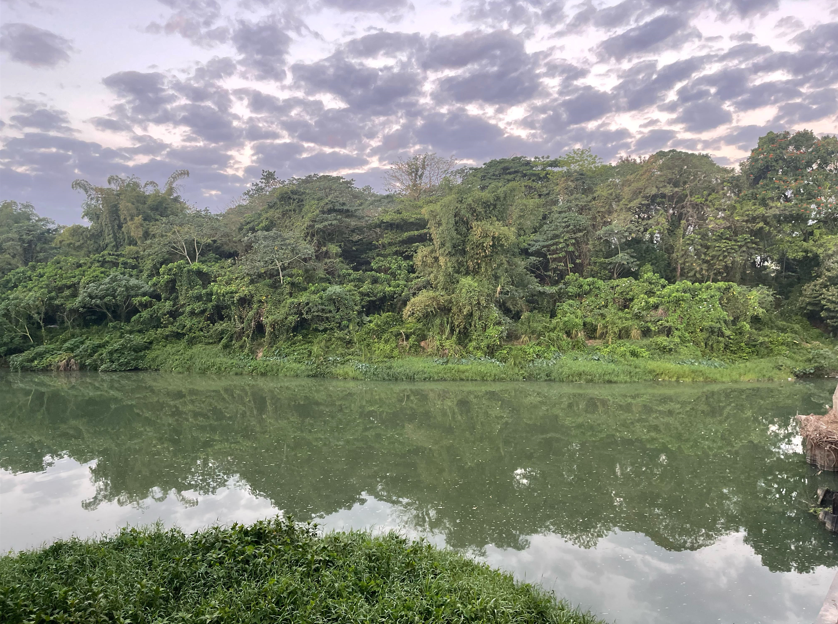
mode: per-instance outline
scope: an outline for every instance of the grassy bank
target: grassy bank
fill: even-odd
[[[126,529],[117,535],[94,541],[60,541],[44,549],[0,558],[0,621],[9,624],[28,622],[238,622],[543,622],[569,624],[597,624],[599,620],[577,611],[534,586],[515,582],[512,577],[456,554],[392,535],[373,537],[365,533],[334,533],[321,536],[311,527],[276,519],[247,526],[212,528],[187,537],[180,530]]]
[[[612,355],[596,349],[554,354],[548,358],[498,360],[484,357],[460,357],[405,356],[396,358],[361,358],[353,355],[312,357],[304,355],[259,357],[244,351],[224,349],[216,345],[189,345],[184,342],[173,342],[146,348],[129,338],[109,349],[110,358],[103,366],[101,361],[78,362],[60,349],[47,350],[41,347],[10,358],[5,362],[14,370],[75,370],[79,368],[104,371],[141,370],[181,373],[240,374],[285,377],[312,377],[380,381],[537,381],[612,383],[651,381],[719,382],[758,381],[779,381],[808,376],[832,376],[838,373],[838,358],[830,348],[813,352],[817,357],[781,356],[734,361],[687,357],[683,355],[634,357],[627,355]]]
[[[145,360],[145,368],[156,371],[186,373],[243,374],[295,377],[318,377],[378,381],[538,381],[614,383],[664,380],[698,382],[774,381],[815,374],[820,376],[835,373],[831,368],[815,368],[808,363],[780,357],[750,360],[736,363],[728,363],[717,360],[626,358],[606,356],[596,353],[572,353],[551,358],[520,362],[503,362],[488,358],[451,358],[411,357],[365,362],[349,358],[327,357],[314,360],[268,357],[258,359],[248,354],[228,352],[216,346],[172,344],[150,350]]]

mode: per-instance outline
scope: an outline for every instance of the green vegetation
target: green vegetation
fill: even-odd
[[[45,549],[0,558],[0,620],[8,624],[31,622],[311,622],[464,622],[597,624],[596,618],[578,612],[531,585],[515,583],[512,577],[451,552],[439,550],[423,543],[411,543],[393,534],[376,538],[364,533],[318,535],[314,527],[277,519],[248,526],[216,527],[188,536],[177,530],[149,529],[125,529],[116,536],[95,541],[59,541]]]
[[[223,215],[192,209],[178,196],[177,181],[187,173],[179,170],[162,186],[113,176],[103,188],[78,180],[73,187],[85,191],[84,225],[61,228],[37,216],[31,206],[5,202],[0,209],[0,354],[14,369],[196,370],[375,379],[735,380],[780,378],[838,373],[838,353],[832,336],[838,324],[838,138],[803,132],[765,135],[737,171],[718,166],[706,155],[670,151],[609,165],[581,149],[559,158],[508,158],[457,170],[450,161],[427,154],[396,165],[389,179],[393,193],[384,196],[333,175],[279,181],[269,170]]]

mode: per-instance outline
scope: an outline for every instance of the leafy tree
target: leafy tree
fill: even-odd
[[[221,238],[223,231],[218,217],[207,210],[194,210],[162,218],[153,229],[155,239],[162,244],[167,252],[183,258],[190,264],[198,262],[207,245]]]
[[[118,273],[112,273],[103,280],[88,284],[81,289],[75,305],[81,310],[93,310],[103,312],[109,320],[114,321],[116,316],[121,322],[125,321],[129,312],[137,308],[153,294],[152,289],[144,282],[135,278]]]
[[[52,246],[53,240],[60,229],[52,220],[37,216],[31,204],[3,200],[0,204],[0,277],[16,268],[25,266],[32,262],[44,262],[55,254],[55,250]]]
[[[162,189],[153,181],[143,183],[136,177],[109,176],[107,187],[96,186],[85,180],[78,179],[72,183],[72,189],[84,191],[86,198],[82,216],[90,222],[90,238],[97,251],[110,250],[118,251],[130,246],[140,244],[148,238],[152,224],[166,217],[183,214],[188,208],[179,196],[177,190],[177,182],[190,174],[185,170],[178,170],[171,175]]]
[[[48,308],[49,293],[42,288],[30,288],[25,290],[19,289],[5,296],[0,301],[0,317],[2,317],[7,328],[21,336],[25,336],[30,343],[34,343],[33,331],[35,327],[40,327],[43,341],[45,337],[45,324]]]
[[[301,264],[314,256],[314,249],[300,235],[275,231],[268,232],[257,232],[249,236],[247,242],[252,246],[244,259],[245,266],[252,272],[264,272],[275,269],[278,273],[281,284],[284,284],[283,267],[291,267],[297,264]]]
[[[261,178],[256,182],[252,183],[242,196],[247,200],[250,200],[267,194],[283,185],[283,181],[277,177],[275,171],[267,170],[262,170]]]
[[[519,188],[514,185],[505,188],[482,191],[464,185],[457,188],[449,195],[425,208],[433,245],[421,249],[415,260],[418,270],[429,278],[435,287],[450,291],[459,281],[459,276],[474,276],[494,284],[499,288],[526,278],[517,245],[519,236],[530,233],[516,227],[515,210],[520,199]]]
[[[817,241],[823,234],[835,234],[838,230],[838,138],[829,135],[818,138],[810,131],[805,130],[793,134],[789,132],[776,133],[770,132],[759,140],[757,146],[741,165],[742,182],[744,187],[743,197],[762,209],[766,226],[763,234],[760,257],[777,269],[776,287],[786,295],[800,284],[810,280],[817,267],[819,255]]]
[[[582,255],[582,245],[590,227],[590,223],[587,217],[572,211],[559,208],[551,213],[544,224],[530,241],[529,252],[536,254],[544,254],[548,263],[548,274],[550,278],[554,279],[563,274],[568,275],[572,272]]]
[[[254,232],[275,230],[297,233],[312,245],[318,258],[322,260],[342,257],[349,263],[361,262],[365,253],[373,247],[367,230],[368,216],[365,208],[373,198],[369,191],[356,188],[353,181],[336,176],[322,175],[311,175],[303,178],[293,178],[280,183],[266,195],[257,197],[253,202],[265,202],[265,207],[242,219],[241,229],[246,235]]]
[[[647,234],[667,255],[673,268],[675,281],[681,279],[682,269],[688,261],[691,251],[688,241],[689,236],[698,229],[704,227],[710,214],[718,208],[725,181],[730,172],[715,164],[707,154],[692,154],[675,150],[656,153],[642,164],[638,171],[626,179],[624,194],[625,205],[632,218],[642,225]]]
[[[601,263],[609,267],[612,279],[616,279],[625,271],[635,271],[638,267],[638,262],[631,249],[626,248],[625,243],[632,239],[634,232],[632,227],[614,223],[603,228],[596,235],[608,244],[614,253],[600,259]]]
[[[73,256],[85,256],[94,253],[95,246],[92,242],[90,228],[79,224],[75,224],[63,229],[59,235],[55,238],[55,245],[62,255]]]
[[[472,185],[481,190],[487,190],[491,185],[505,186],[512,183],[518,183],[529,193],[545,195],[549,193],[552,170],[557,160],[546,157],[529,158],[522,156],[512,157],[492,160],[479,167],[465,168],[463,174],[463,182]]]

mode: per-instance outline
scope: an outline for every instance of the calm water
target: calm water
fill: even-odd
[[[838,567],[838,540],[822,529],[808,507],[818,485],[837,485],[833,474],[819,474],[804,463],[791,423],[794,414],[821,411],[831,397],[835,382],[773,385],[685,385],[397,384],[134,374],[56,376],[0,373],[0,549],[25,549],[59,537],[94,535],[128,525],[160,521],[193,530],[215,522],[247,522],[281,512],[331,528],[395,529],[473,554],[524,579],[539,582],[575,603],[618,623],[697,622],[810,622],[815,616]]]

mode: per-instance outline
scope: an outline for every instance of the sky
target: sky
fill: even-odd
[[[583,146],[607,161],[674,148],[711,154],[720,165],[735,166],[767,131],[810,129],[820,134],[838,132],[838,0],[424,0],[131,0],[0,0],[0,200],[31,202],[39,213],[63,223],[80,222],[83,197],[70,186],[78,177],[102,186],[112,174],[164,182],[173,171],[188,168],[191,177],[181,183],[182,196],[196,208],[225,209],[266,169],[283,178],[318,173],[345,175],[381,191],[388,164],[416,153],[433,152],[470,164],[510,156],[557,156]]]

